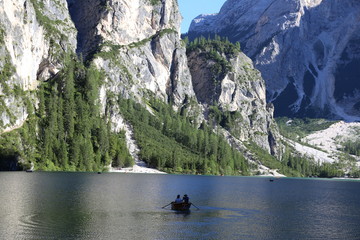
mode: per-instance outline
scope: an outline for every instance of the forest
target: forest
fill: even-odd
[[[224,138],[214,132],[204,121],[200,123],[186,115],[186,109],[183,109],[178,112],[174,111],[172,107],[152,97],[147,103],[152,112],[150,112],[140,104],[128,99],[120,99],[119,103],[122,114],[131,124],[134,128],[135,133],[135,137],[140,148],[140,157],[151,166],[164,171],[172,173],[176,173],[224,175],[249,175],[247,163],[241,153],[231,147]]]
[[[18,159],[19,168],[29,169],[31,162],[36,170],[55,171],[101,171],[107,168],[111,163],[115,166],[133,166],[133,161],[127,149],[124,132],[116,133],[112,131],[106,115],[100,114],[99,99],[99,87],[102,83],[104,75],[92,66],[86,66],[75,56],[68,54],[64,60],[64,68],[52,78],[40,85],[36,95],[39,100],[38,107],[29,111],[30,114],[27,121],[22,128],[3,134],[0,140],[0,147],[1,157],[9,159],[14,158]]]
[[[0,157],[3,165],[16,159],[19,164],[18,169],[28,169],[33,165],[35,170],[54,171],[106,171],[110,165],[114,167],[126,167],[134,165],[134,161],[128,150],[124,131],[116,132],[112,130],[109,112],[101,112],[99,96],[99,89],[104,83],[106,75],[90,64],[84,63],[71,53],[64,57],[63,69],[50,79],[41,83],[38,90],[34,94],[39,103],[35,106],[28,98],[27,103],[29,118],[21,128],[2,134],[0,140]],[[214,103],[209,109],[208,119],[201,118],[199,114],[190,114],[190,109],[198,104],[196,100],[186,96],[182,107],[175,111],[171,103],[161,101],[150,94],[141,100],[127,99],[120,95],[114,97],[116,103],[108,100],[108,104],[118,104],[121,115],[133,128],[135,140],[140,149],[139,158],[150,166],[169,173],[217,175],[252,175],[256,167],[245,159],[243,153],[230,146],[227,140],[216,130],[223,128],[231,132],[241,117],[237,112],[225,112]],[[285,152],[280,160],[275,158],[252,142],[244,143],[248,149],[259,162],[288,176],[306,176],[337,177],[345,175],[336,164],[319,164],[301,155],[293,154],[293,150],[288,145]],[[232,69],[225,64],[226,56],[235,54],[241,50],[239,44],[233,44],[223,39],[210,39],[200,38],[188,44],[188,51],[203,51],[209,57],[219,61],[219,67],[214,68],[214,74],[222,74]],[[279,122],[281,129],[287,127],[284,120]],[[353,145],[348,145],[349,151],[353,151]],[[18,96],[24,94],[19,90]]]

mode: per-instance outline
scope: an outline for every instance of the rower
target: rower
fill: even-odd
[[[189,203],[189,198],[187,194],[186,193],[183,197],[183,202],[185,203]]]

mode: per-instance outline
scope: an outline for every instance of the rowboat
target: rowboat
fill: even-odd
[[[190,209],[191,205],[191,203],[178,203],[172,202],[171,204],[171,208],[172,210],[181,211],[188,211]]]

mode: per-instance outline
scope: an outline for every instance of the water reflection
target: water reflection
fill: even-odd
[[[0,206],[0,235],[5,239],[16,239],[19,234],[17,230],[19,224],[18,220],[22,218],[22,217],[26,211],[26,206],[28,201],[29,195],[24,189],[29,189],[31,186],[30,182],[24,181],[21,179],[17,180],[14,176],[8,173],[1,173],[0,190],[1,188],[0,201],[1,205]]]
[[[0,173],[0,188],[2,192],[0,196],[0,239],[356,239],[360,234],[358,226],[360,222],[360,193],[359,183],[282,179],[270,183],[268,179],[256,178],[156,175],[76,173]],[[160,208],[175,199],[176,194],[189,194],[192,202],[201,209],[192,208],[190,212],[182,213]]]
[[[27,206],[21,218],[19,220],[20,236],[27,239],[31,238],[36,239],[48,239],[49,235],[53,239],[63,239],[70,238],[79,239],[83,234],[83,230],[91,218],[90,210],[87,203],[88,195],[86,189],[87,183],[86,178],[80,177],[76,177],[72,174],[42,173],[37,175],[33,174],[29,185],[25,190],[28,197],[21,202],[22,206]],[[21,206],[14,206],[20,208]]]

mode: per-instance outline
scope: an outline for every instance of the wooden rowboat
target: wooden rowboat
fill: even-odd
[[[178,203],[172,202],[171,204],[171,208],[172,210],[181,211],[188,211],[190,209],[191,205],[191,203]]]

